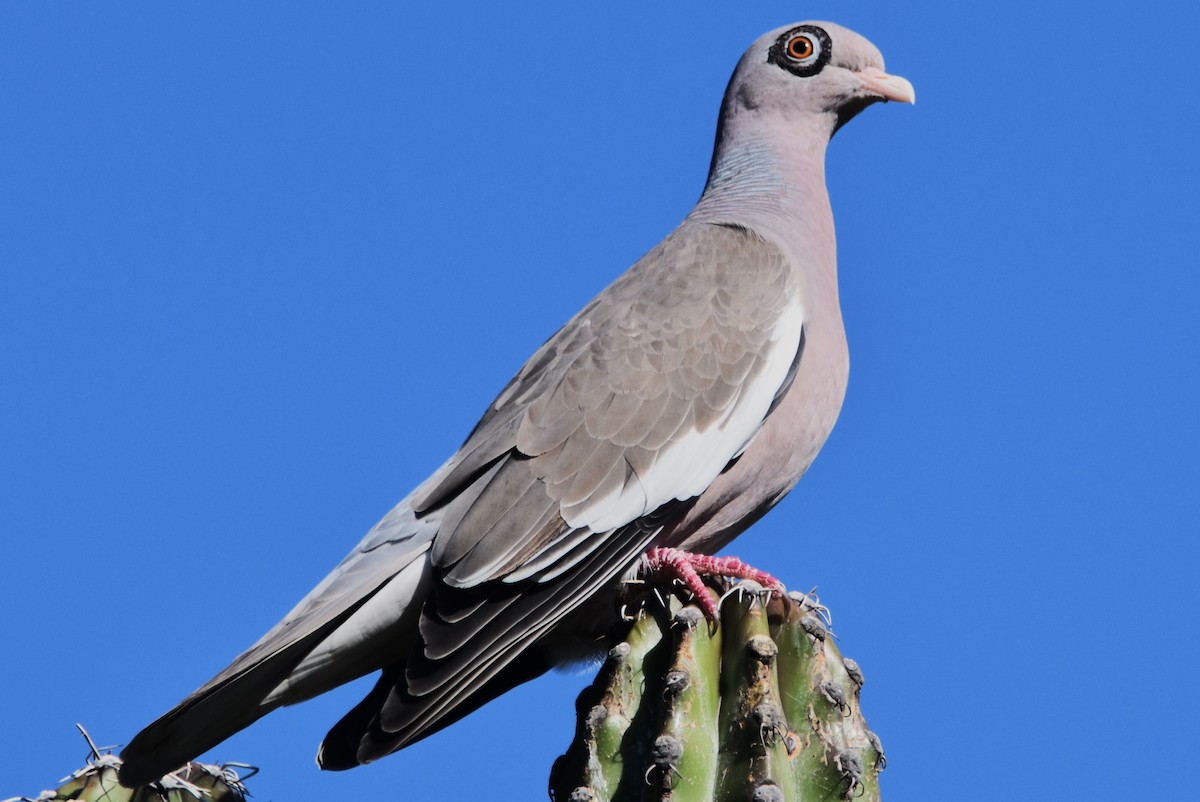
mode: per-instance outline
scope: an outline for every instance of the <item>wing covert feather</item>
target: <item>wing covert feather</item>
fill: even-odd
[[[776,245],[738,227],[688,223],[676,230],[548,340],[497,397],[440,480],[415,500],[418,512],[446,506],[444,522],[434,544],[433,561],[449,584],[459,588],[501,579],[528,561],[577,528],[602,533],[623,526],[667,503],[696,495],[742,450],[759,428],[795,354],[804,317],[800,292],[786,256]],[[582,559],[596,538],[573,539],[574,549],[557,553],[558,561]]]

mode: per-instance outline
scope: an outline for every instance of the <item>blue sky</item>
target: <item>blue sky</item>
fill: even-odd
[[[451,452],[501,385],[547,335],[672,228],[692,205],[705,179],[720,93],[741,51],[762,31],[803,18],[832,18],[868,36],[918,89],[917,107],[873,107],[836,136],[827,171],[839,233],[842,302],[852,348],[852,382],[837,430],[799,489],[730,549],[797,588],[819,587],[845,651],[865,669],[864,712],[889,751],[885,799],[1150,799],[1178,793],[1196,732],[1197,627],[1192,609],[1200,525],[1198,169],[1194,3],[839,3],[517,5],[451,3],[410,11],[395,3],[58,3],[11,0],[0,5],[0,527],[5,544],[0,625],[0,796],[36,793],[83,763],[77,720],[102,744],[122,743],[256,639],[333,565],[384,512]],[[324,731],[365,692],[360,684],[269,716],[210,755],[261,766],[250,787],[258,800],[356,798],[382,790],[394,798],[537,799],[573,728],[572,700],[588,676],[552,673],[407,751],[351,773],[320,774],[311,761]]]

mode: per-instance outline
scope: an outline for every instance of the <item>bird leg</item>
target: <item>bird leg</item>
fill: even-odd
[[[677,549],[656,547],[648,551],[643,557],[643,576],[648,579],[678,580],[690,590],[709,621],[716,622],[718,615],[717,605],[705,588],[701,575],[714,576],[755,581],[773,593],[784,593],[784,585],[771,575],[748,565],[735,557],[716,557],[688,552]]]

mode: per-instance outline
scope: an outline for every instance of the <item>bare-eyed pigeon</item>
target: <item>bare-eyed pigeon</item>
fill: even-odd
[[[880,52],[864,38],[835,24],[811,22],[782,27],[759,38],[740,60],[723,98],[708,181],[696,206],[675,230],[572,318],[535,353],[490,406],[457,453],[380,521],[353,551],[272,630],[213,679],[137,735],[122,753],[121,782],[129,787],[155,780],[279,707],[304,700],[373,671],[383,670],[376,687],[327,734],[317,757],[322,768],[344,769],[382,757],[446,726],[499,694],[565,661],[599,652],[616,620],[622,587],[652,553],[656,563],[688,568],[686,551],[712,555],[782,499],[806,470],[835,423],[847,383],[848,357],[838,298],[833,220],[824,181],[826,143],[840,126],[874,101],[914,101],[911,83],[884,72]]]

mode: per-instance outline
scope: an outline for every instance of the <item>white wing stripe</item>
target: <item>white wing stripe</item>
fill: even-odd
[[[757,432],[769,409],[774,396],[785,380],[793,362],[805,319],[804,308],[796,301],[780,317],[771,336],[771,346],[763,369],[742,387],[724,417],[706,430],[694,430],[661,448],[649,470],[642,470],[620,489],[563,509],[563,517],[571,527],[587,527],[596,532],[610,531],[649,513],[673,499],[684,500],[698,495],[707,488],[731,459],[743,451]]]

